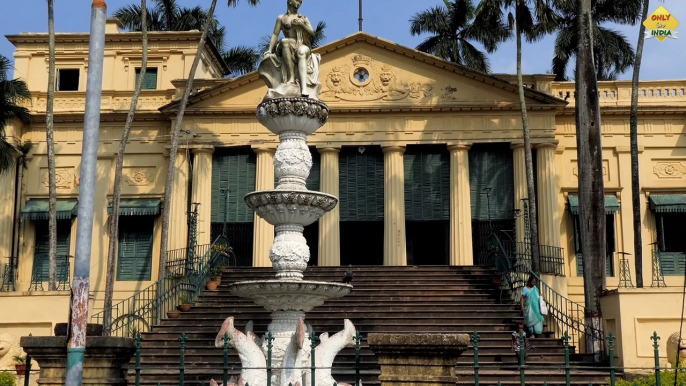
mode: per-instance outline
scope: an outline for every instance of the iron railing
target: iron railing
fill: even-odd
[[[5,263],[0,271],[2,271],[2,275],[0,285],[0,292],[10,292],[16,290],[15,283],[15,275],[16,269],[15,265],[16,259],[12,258],[9,258],[7,263]]]
[[[564,276],[565,272],[564,267],[563,248],[544,245],[539,245],[540,269],[542,274],[549,274],[559,276]],[[516,242],[508,240],[501,240],[505,255],[508,257],[512,265],[523,264],[531,267],[532,260],[531,249],[529,243],[520,242]]]
[[[205,251],[198,259],[194,259],[192,269],[183,269],[171,272],[148,287],[128,298],[112,306],[93,315],[91,322],[104,325],[103,334],[113,336],[125,336],[134,337],[137,333],[152,331],[154,326],[160,323],[166,313],[175,310],[181,300],[191,304],[195,302],[209,279],[212,269],[221,265],[235,265],[235,258],[231,258],[231,250],[225,237],[219,236]]]
[[[48,275],[49,253],[35,253],[31,281],[29,291],[45,291],[44,283],[48,281]],[[70,277],[71,269],[70,260],[71,256],[67,255],[56,255],[56,269],[57,291],[68,291],[70,288]]]
[[[548,315],[544,316],[544,323],[556,339],[564,339],[564,334],[568,333],[570,346],[575,349],[577,354],[592,354],[597,362],[606,359],[605,344],[605,337],[601,325],[595,323],[596,318],[586,318],[594,314],[590,310],[583,306],[570,300],[553,289],[531,270],[530,266],[523,261],[512,261],[509,257],[503,244],[495,234],[489,240],[489,247],[490,257],[494,266],[499,270],[503,279],[501,283],[503,293],[507,294],[510,301],[520,304],[522,290],[531,275],[537,278],[540,295],[547,304],[548,308]]]
[[[202,245],[196,245],[192,250],[189,248],[184,248],[168,251],[166,265],[167,273],[178,275],[185,275],[188,270],[196,266],[198,262],[208,251],[212,244],[204,244]]]

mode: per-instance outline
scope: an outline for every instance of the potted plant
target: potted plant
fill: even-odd
[[[27,362],[27,356],[25,355],[14,355],[13,359],[15,363],[15,367],[17,375],[21,376],[25,375]]]
[[[180,317],[180,311],[176,310],[171,310],[173,311],[168,311],[167,314],[168,318],[172,319],[176,319]]]
[[[130,337],[135,339],[139,333],[140,331],[140,330],[137,326],[133,325],[135,326],[130,326],[128,330],[129,334],[129,338]]]
[[[228,256],[232,249],[230,246],[221,244],[214,244],[212,248],[212,251],[220,254],[224,256]]]
[[[219,283],[213,278],[211,278],[206,284],[206,289],[210,291],[216,291]]]
[[[183,293],[179,296],[179,301],[180,303],[178,307],[181,312],[187,312],[189,311],[191,307],[191,303],[188,303],[188,298],[187,294]]]

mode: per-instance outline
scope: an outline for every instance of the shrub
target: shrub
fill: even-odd
[[[0,386],[16,386],[16,382],[15,377],[11,374],[7,372],[0,372]]]
[[[642,386],[674,386],[675,370],[662,370],[661,373],[661,385],[656,385],[656,378],[654,373],[648,376],[638,378],[631,381],[622,380],[616,381],[616,386],[635,386],[633,385]],[[680,368],[677,380],[677,385],[686,385],[686,369]]]

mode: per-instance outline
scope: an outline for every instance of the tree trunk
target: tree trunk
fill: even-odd
[[[529,217],[530,245],[532,264],[532,270],[539,275],[540,272],[540,254],[538,233],[537,212],[537,203],[534,182],[532,154],[531,145],[529,124],[525,98],[523,82],[522,67],[522,33],[519,21],[519,2],[522,0],[517,0],[516,9],[516,34],[517,56],[517,78],[519,98],[522,122],[525,156],[525,165],[527,188],[527,193],[529,204]]]
[[[54,0],[48,0],[48,17],[49,39],[49,66],[48,87],[46,109],[46,139],[48,151],[49,208],[49,248],[48,252],[49,260],[49,265],[48,290],[53,291],[57,289],[56,279],[57,273],[57,228],[56,207],[57,203],[56,190],[56,165],[54,143],[54,118],[53,113],[55,86],[55,43],[54,20]]]
[[[642,230],[640,195],[639,162],[638,153],[638,89],[640,71],[644,42],[645,27],[642,22],[647,19],[649,10],[649,0],[644,0],[643,5],[642,16],[639,29],[639,37],[636,49],[632,80],[632,89],[630,119],[630,140],[631,162],[632,192],[633,228],[634,238],[634,248],[636,283],[638,288],[643,288],[643,279]]]
[[[190,94],[194,78],[200,59],[203,48],[206,41],[211,22],[205,24],[198,46],[198,47],[185,87],[184,93],[180,103],[176,119],[175,125],[172,132],[171,147],[169,158],[168,172],[165,189],[164,204],[162,218],[162,235],[158,279],[164,277],[166,270],[166,258],[169,233],[169,228],[171,205],[171,201],[176,171],[175,163],[179,144],[179,136],[186,107]],[[207,20],[212,20],[217,0],[213,0],[207,15]]]
[[[148,55],[147,13],[146,4],[146,0],[141,0],[142,61],[138,78],[122,135],[116,161],[113,192],[112,206],[113,210],[110,219],[109,242],[105,293],[104,304],[104,325],[105,331],[108,331],[111,321],[111,309],[112,305],[116,263],[116,254],[118,238],[119,211],[121,196],[121,186],[123,163],[125,152],[142,86],[145,81],[145,76],[147,65]]]
[[[604,187],[602,157],[601,124],[598,89],[593,57],[591,6],[591,0],[578,0],[579,21],[576,83],[576,114],[580,213],[579,218],[583,263],[585,304],[587,311],[585,324],[593,330],[600,330],[600,319],[601,312],[599,298],[605,288],[606,225],[604,202]],[[587,351],[598,353],[601,347],[596,335],[587,333]]]

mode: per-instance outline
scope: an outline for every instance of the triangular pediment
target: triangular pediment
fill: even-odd
[[[519,101],[516,86],[496,77],[471,70],[430,55],[363,33],[358,33],[316,49],[322,56],[320,75],[322,86],[320,97],[333,110],[416,109],[519,109]],[[254,111],[267,92],[267,87],[255,72],[233,79],[192,96],[187,111],[192,112],[219,112],[223,111],[236,113]],[[525,92],[528,107],[554,109],[567,103],[547,94],[527,88]],[[164,107],[162,111],[173,111],[177,102]]]

